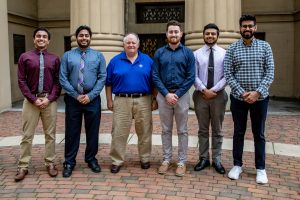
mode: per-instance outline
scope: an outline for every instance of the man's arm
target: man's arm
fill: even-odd
[[[113,107],[112,92],[112,86],[105,85],[107,86],[105,86],[106,94],[107,104],[107,108],[112,111],[113,111]]]
[[[224,60],[224,74],[226,81],[230,87],[233,93],[235,93],[239,95],[240,96],[245,93],[245,91],[240,85],[236,79],[234,75],[234,69],[235,67],[233,55],[234,50],[233,46],[230,46],[226,52]]]
[[[266,44],[265,51],[265,55],[264,72],[264,76],[259,86],[256,91],[263,95],[264,96],[266,96],[268,92],[268,90],[274,79],[274,62],[272,50],[269,44]]]
[[[178,97],[179,98],[185,94],[191,87],[194,84],[195,80],[195,58],[193,53],[191,49],[190,49],[187,48],[182,50],[185,51],[187,62],[187,64],[185,74],[186,77],[183,83],[180,88],[176,91],[176,94]]]
[[[53,80],[53,85],[52,90],[49,95],[48,98],[49,101],[51,102],[55,101],[59,98],[61,91],[61,87],[59,81],[59,74],[60,64],[60,60],[58,56],[55,61],[55,68]]]
[[[96,83],[93,88],[87,95],[91,101],[95,98],[100,95],[100,93],[102,90],[105,84],[107,74],[106,71],[106,62],[104,57],[103,54],[98,52],[98,57],[100,61],[100,63],[98,69],[97,75],[97,79]]]
[[[26,76],[27,78],[25,67],[24,54],[22,54],[19,59],[18,64],[18,84],[21,91],[24,96],[30,103],[34,104],[35,100],[36,102],[38,98],[34,96],[31,92],[27,83]]]
[[[159,92],[164,96],[166,96],[169,92],[164,85],[161,79],[159,69],[160,71],[160,66],[159,57],[161,53],[159,50],[157,50],[154,55],[154,61],[152,71],[152,79],[154,84]]]
[[[66,52],[63,56],[61,60],[60,69],[59,77],[59,81],[62,87],[66,92],[67,94],[71,96],[75,99],[77,99],[79,95],[79,93],[74,89],[69,80],[70,78],[70,73],[68,69],[68,64],[69,66],[68,59],[68,52]]]

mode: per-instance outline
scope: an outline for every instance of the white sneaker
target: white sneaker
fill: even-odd
[[[229,178],[235,180],[239,179],[239,176],[242,172],[242,167],[238,166],[235,166],[229,171],[228,176]]]
[[[268,179],[267,176],[266,171],[265,169],[261,170],[263,169],[257,169],[256,171],[257,173],[256,178],[256,182],[259,184],[264,184],[268,183]]]

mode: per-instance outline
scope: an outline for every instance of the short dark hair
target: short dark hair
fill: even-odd
[[[254,15],[248,14],[244,14],[246,15],[243,15],[240,17],[239,24],[241,26],[243,21],[253,21],[255,26],[256,24],[256,17]]]
[[[37,32],[40,31],[45,31],[46,32],[48,36],[48,40],[50,40],[51,36],[51,35],[48,29],[44,27],[39,27],[35,29],[33,33],[33,38],[35,38]]]
[[[80,31],[85,30],[87,30],[89,33],[90,37],[92,37],[92,32],[90,27],[86,25],[83,25],[79,26],[76,30],[75,35],[77,39],[77,37]]]
[[[166,33],[168,31],[168,27],[171,26],[179,26],[180,30],[181,31],[182,31],[182,27],[180,23],[178,21],[174,20],[170,20],[167,24],[166,29]]]
[[[217,34],[219,37],[219,29],[217,25],[213,23],[211,23],[207,24],[205,27],[204,25],[203,34],[204,36],[205,31],[208,29],[213,29],[217,30]]]

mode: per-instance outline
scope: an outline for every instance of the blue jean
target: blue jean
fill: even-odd
[[[85,162],[90,163],[97,162],[96,155],[98,152],[99,130],[101,115],[101,100],[98,96],[89,103],[85,105],[81,104],[75,99],[69,95],[65,95],[64,99],[66,107],[65,110],[65,159],[64,163],[72,166],[73,168],[76,164],[76,158],[79,148],[80,142],[80,138],[82,123],[83,116],[84,116],[84,120],[86,135]]]
[[[252,104],[242,101],[236,99],[230,94],[231,104],[231,110],[234,123],[233,149],[233,157],[235,166],[242,166],[243,164],[242,158],[243,152],[244,142],[244,138],[247,126],[247,121],[248,111],[250,111],[251,126],[253,134],[254,139],[255,155],[255,165],[256,169],[265,169],[265,137],[264,133],[265,129],[265,124],[269,99],[269,97],[265,98],[264,100],[258,101]]]

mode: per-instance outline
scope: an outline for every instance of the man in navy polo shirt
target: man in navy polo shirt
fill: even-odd
[[[149,158],[150,159],[152,140],[152,115],[151,111],[157,107],[155,98],[152,98],[152,86],[151,75],[153,60],[148,56],[139,51],[139,39],[137,35],[133,33],[130,33],[125,36],[123,42],[125,51],[117,55],[111,60],[107,68],[106,92],[107,100],[107,106],[109,110],[113,111],[112,142],[110,156],[112,160],[111,171],[113,173],[118,173],[125,160],[126,146],[133,118],[135,121],[135,128],[138,138],[138,148],[141,166],[142,169],[148,169],[150,166]],[[112,93],[115,94],[114,101],[112,98]]]

